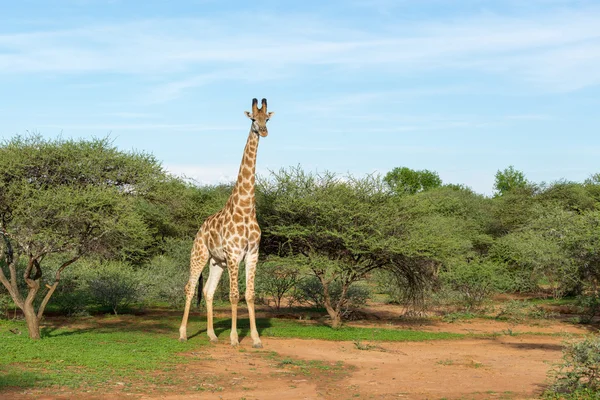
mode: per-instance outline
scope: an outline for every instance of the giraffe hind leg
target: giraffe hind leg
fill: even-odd
[[[190,272],[189,279],[185,287],[185,291],[186,299],[184,312],[181,325],[179,331],[180,334],[179,341],[187,341],[187,323],[192,300],[194,295],[196,286],[203,270],[209,258],[209,254],[208,249],[201,238],[196,238],[192,252],[190,262]]]
[[[213,301],[216,290],[224,269],[221,265],[211,258],[209,265],[209,276],[206,284],[204,288],[204,292],[207,312],[207,334],[211,342],[216,343],[218,339],[214,331],[213,318]]]

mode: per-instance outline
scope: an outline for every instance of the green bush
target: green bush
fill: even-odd
[[[131,265],[123,262],[110,261],[98,264],[86,278],[86,284],[91,300],[97,304],[110,309],[116,314],[129,306],[142,300],[147,289],[144,280],[139,272],[134,269]]]
[[[324,289],[320,280],[314,276],[310,276],[300,280],[293,295],[293,300],[299,304],[307,304],[319,308],[325,308],[324,295]],[[359,284],[352,284],[349,288],[346,294],[346,299],[345,310],[359,307],[365,304],[370,297],[370,291],[367,286]],[[329,292],[332,304],[336,304],[340,299],[342,292],[342,284],[338,281],[333,281],[329,286]]]
[[[555,315],[548,312],[542,308],[524,301],[514,300],[510,300],[501,306],[497,315],[496,314],[496,319],[501,320],[506,320],[513,323],[520,323],[527,319],[547,319],[552,317]]]
[[[486,301],[490,299],[492,294],[500,291],[506,285],[507,277],[506,271],[501,265],[486,261],[474,261],[467,263],[457,263],[451,266],[440,274],[443,285],[450,289],[456,293],[456,298],[460,306],[467,310],[475,310],[482,307]]]
[[[61,313],[71,316],[72,315],[80,315],[86,312],[86,310],[90,302],[90,297],[86,287],[85,276],[77,273],[80,271],[74,270],[64,273],[53,295],[50,300],[50,305]]]
[[[301,280],[301,275],[300,271],[296,265],[287,265],[285,259],[274,259],[259,265],[257,270],[256,283],[256,288],[257,296],[262,297],[265,304],[270,305],[272,301],[277,311],[281,308],[284,298],[287,297],[289,301],[288,306],[293,303],[291,294]]]
[[[14,308],[14,303],[10,295],[4,293],[0,293],[0,318],[7,318],[9,317],[9,313],[12,308]]]
[[[551,386],[547,394],[551,397],[560,394],[565,394],[570,396],[566,398],[600,398],[600,336],[588,336],[583,341],[567,343],[563,349],[563,353],[562,362],[556,366],[556,368],[550,371],[549,375],[553,381]],[[580,394],[588,395],[591,397],[574,397]]]
[[[437,281],[433,279],[419,279],[418,275],[412,281],[408,281],[408,275],[397,274],[387,270],[378,270],[373,275],[374,280],[380,293],[388,295],[389,302],[393,304],[397,304],[405,306],[408,312],[420,314],[427,311],[431,307],[443,303],[447,303],[448,297],[450,291],[440,288]]]
[[[407,296],[406,290],[406,286],[402,284],[396,279],[396,275],[389,271],[384,270],[380,270],[373,273],[373,278],[377,286],[378,293],[386,294],[389,298],[389,302],[393,304],[404,304]]]
[[[579,308],[580,313],[582,314],[580,318],[582,323],[591,323],[594,317],[600,314],[600,292],[593,290],[595,291],[591,291],[585,292],[577,297],[577,304]]]
[[[183,307],[185,300],[184,288],[189,278],[189,254],[187,262],[174,258],[170,255],[159,255],[154,257],[139,271],[139,275],[146,289],[143,297],[144,303],[157,304],[165,304],[170,307],[177,308]]]

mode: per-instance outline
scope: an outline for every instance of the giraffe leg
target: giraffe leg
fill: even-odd
[[[251,335],[253,342],[253,348],[262,348],[262,344],[256,327],[254,303],[255,295],[255,281],[256,267],[258,259],[258,247],[257,249],[248,253],[245,260],[246,268],[246,290],[245,295],[249,316]]]
[[[190,263],[190,274],[189,279],[185,287],[186,300],[184,312],[181,325],[179,330],[180,336],[179,341],[187,341],[187,323],[192,300],[195,292],[196,285],[209,256],[208,250],[201,238],[197,238],[192,251]]]
[[[232,324],[230,336],[231,344],[233,346],[237,346],[239,343],[237,329],[237,309],[239,298],[238,278],[239,266],[239,260],[235,260],[230,258],[228,261],[228,268],[230,283],[230,292],[231,314]]]
[[[223,272],[223,268],[216,263],[214,259],[211,259],[209,266],[209,276],[206,284],[204,288],[204,294],[206,302],[207,310],[207,334],[209,337],[211,342],[217,342],[218,339],[214,331],[213,318],[213,303],[214,295]]]

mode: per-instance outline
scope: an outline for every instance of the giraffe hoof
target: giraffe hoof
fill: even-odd
[[[262,348],[263,348],[263,347],[262,343],[258,342],[260,343],[254,343],[252,347],[255,348],[259,349]]]
[[[181,342],[187,342],[187,338],[185,337],[180,337],[179,340]]]
[[[215,344],[218,343],[218,339],[216,338],[210,338],[209,342],[210,340],[210,344],[211,343]]]

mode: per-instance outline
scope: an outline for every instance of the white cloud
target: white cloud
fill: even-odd
[[[206,131],[238,131],[240,127],[228,126],[209,126],[202,124],[179,124],[157,123],[126,123],[104,124],[66,124],[62,125],[56,124],[43,124],[38,126],[42,128],[58,129],[71,130],[108,131],[112,130],[127,131],[144,130],[142,131],[162,130],[183,131],[187,132]]]
[[[223,165],[200,166],[198,165],[164,165],[165,169],[170,173],[174,175],[189,179],[201,185],[208,185],[234,182],[237,176],[239,166],[231,164],[225,164]]]
[[[600,83],[600,11],[597,7],[578,11],[554,10],[531,17],[480,16],[433,22],[416,21],[364,30],[348,27],[337,21],[315,19],[308,16],[280,15],[263,15],[260,20],[264,33],[255,33],[241,16],[229,16],[225,19],[160,19],[83,28],[0,35],[0,74],[63,73],[68,74],[111,73],[162,76],[165,83],[157,85],[153,91],[155,101],[167,101],[177,97],[185,90],[219,80],[244,79],[252,72],[252,79],[282,79],[324,68],[333,68],[357,74],[431,70],[457,70],[476,71],[504,76],[550,90],[573,90]]]

